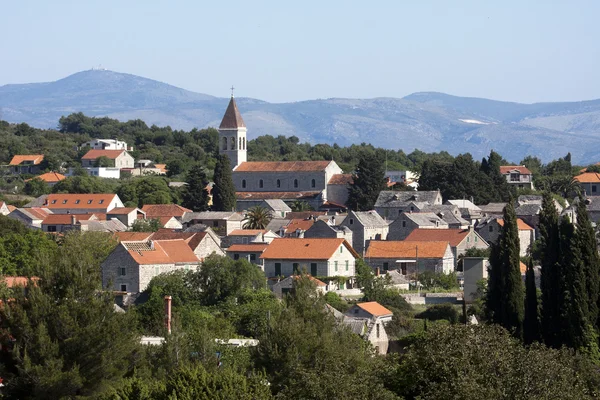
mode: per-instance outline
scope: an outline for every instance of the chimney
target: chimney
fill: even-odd
[[[381,268],[377,267],[375,269],[375,276],[380,276],[380,269]]]
[[[76,217],[73,214],[71,217],[71,225],[76,225],[77,221]]]
[[[164,297],[165,309],[165,327],[169,335],[171,332],[171,312],[172,300],[172,296],[166,296]]]

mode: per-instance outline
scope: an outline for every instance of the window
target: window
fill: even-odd
[[[311,263],[311,275],[313,276],[317,276],[317,263]]]
[[[293,273],[296,275],[300,273],[299,268],[299,264],[297,263],[293,263]]]
[[[467,237],[467,243],[471,242],[470,241],[470,237]]]
[[[348,271],[349,271],[349,260],[346,260],[345,263],[345,270]]]
[[[316,181],[317,180],[313,179],[311,181],[311,187],[314,188],[316,187]]]
[[[213,227],[218,227],[218,221],[213,221]]]
[[[412,205],[410,208],[410,211],[414,211],[414,207]]]
[[[294,179],[294,188],[298,188],[298,180],[296,179]]]
[[[281,187],[281,182],[278,178],[276,181],[276,187],[279,188]]]
[[[493,227],[491,224],[488,229],[489,229],[489,232],[493,232]]]
[[[264,183],[262,179],[260,179],[259,182],[259,188],[263,188],[264,187]]]
[[[242,138],[239,138],[238,143],[239,141],[238,145],[238,149],[241,150],[242,150]]]
[[[251,255],[250,253],[250,261],[255,261],[256,259],[256,254],[252,253]]]
[[[380,326],[379,322],[376,326],[376,337],[379,338],[380,336]]]
[[[403,262],[402,264],[401,262],[401,271],[402,275],[406,275],[407,273],[407,264]]]
[[[352,225],[353,225],[354,222],[352,218],[349,220],[349,224]]]
[[[239,260],[239,255],[240,254],[236,253],[234,255],[234,260]]]
[[[477,243],[478,242],[478,238],[476,235],[474,238],[474,242]]]
[[[359,313],[359,309],[356,307],[354,310],[354,314],[358,314]]]
[[[104,202],[104,201],[102,198],[99,202],[99,204],[103,204]]]
[[[53,225],[49,225],[51,226],[47,226],[47,231],[50,232],[55,232],[57,231],[57,227]]]
[[[388,271],[389,267],[389,263],[388,262],[384,262],[383,265],[383,271]]]
[[[232,137],[230,139],[230,150],[235,150],[235,139],[236,138]]]
[[[246,139],[245,136],[242,140],[243,146],[243,150],[247,149],[246,148]]]
[[[242,188],[246,188],[246,180],[244,180],[246,179],[242,180]]]
[[[125,276],[126,274],[126,268],[124,267],[120,267],[120,276]]]
[[[597,187],[596,185],[592,185],[591,190],[592,188],[592,193],[596,193],[597,191]]]
[[[55,204],[57,200],[52,200],[51,204]]]
[[[511,173],[510,176],[510,181],[513,182],[519,182],[520,180],[520,174],[518,173]]]
[[[120,290],[124,292],[127,292],[127,285],[125,284],[121,284],[120,286]]]
[[[275,263],[275,276],[280,276],[281,274],[281,263]]]
[[[338,261],[334,261],[334,269],[336,273],[338,270]]]
[[[402,221],[402,227],[405,228],[406,226],[406,221]]]
[[[242,244],[246,244],[248,243],[248,239],[247,237],[243,237],[242,240]]]
[[[228,138],[224,137],[222,139],[222,150],[227,150],[227,139]]]
[[[343,244],[341,247],[340,245],[340,253],[343,253],[343,246],[344,248]]]

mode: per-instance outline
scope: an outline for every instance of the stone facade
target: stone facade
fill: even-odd
[[[344,238],[348,243],[353,244],[353,232],[348,227],[342,226],[330,226],[327,222],[322,220],[318,220],[307,230],[303,233],[305,238]]]
[[[219,244],[211,234],[207,233],[203,239],[199,243],[196,247],[192,249],[195,255],[202,261],[207,257],[213,254],[221,256],[225,256],[225,252],[219,245]]]
[[[375,211],[361,212],[350,211],[347,216],[340,225],[349,228],[352,232],[352,246],[358,254],[363,255],[369,240],[384,240],[388,237],[389,227]]]
[[[501,232],[501,227],[496,219],[492,219],[477,228],[477,232],[489,243],[497,243]],[[520,253],[520,257],[526,257],[534,240],[535,231],[532,229],[519,229]]]
[[[448,229],[449,227],[447,223],[433,213],[417,213],[420,215],[408,213],[402,213],[396,220],[389,225],[389,232],[387,236],[387,240],[404,240],[414,229]]]
[[[128,152],[125,151],[112,160],[112,167],[121,169],[126,168],[134,168],[134,164],[135,160]],[[86,168],[87,167],[95,167],[96,159],[82,159],[82,167]]]
[[[355,274],[355,257],[342,243],[340,251],[336,251],[334,255],[328,260],[300,259],[295,260],[279,259],[264,259],[264,269],[266,277],[288,276],[293,275],[296,268],[296,272],[305,272],[314,276],[342,276],[353,277]]]
[[[396,258],[369,258],[367,261],[370,266],[375,269],[377,268],[381,271],[386,271],[392,269],[398,269],[403,272],[403,275],[411,276],[419,272],[423,272],[427,271],[448,274],[454,271],[455,260],[450,246],[446,255],[442,258],[419,258],[416,263],[414,262],[403,262],[397,263],[398,259]]]

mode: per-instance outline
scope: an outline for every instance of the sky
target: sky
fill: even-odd
[[[0,84],[55,81],[79,71],[101,66],[110,70],[143,76],[194,91],[222,97],[228,97],[232,85],[236,86],[236,96],[256,98],[272,102],[285,102],[334,97],[351,98],[402,97],[415,92],[434,91],[457,95],[521,102],[572,101],[600,98],[600,23],[600,0],[495,0],[382,0],[224,1],[86,0],[20,1],[0,0]]]

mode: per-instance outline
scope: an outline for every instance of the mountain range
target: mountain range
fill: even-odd
[[[344,145],[366,142],[382,147],[410,152],[415,149],[427,152],[447,151],[452,154],[469,153],[479,159],[494,149],[511,162],[518,162],[527,155],[537,156],[546,162],[571,152],[574,162],[584,164],[600,161],[600,100],[526,104],[454,96],[435,92],[420,92],[401,98],[348,99],[339,98],[321,99],[287,103],[272,103],[250,98],[235,98],[247,126],[249,139],[262,135],[295,135],[303,141]],[[0,85],[0,119],[16,123],[24,122],[39,128],[56,127],[61,116],[80,111],[89,116],[107,116],[121,120],[142,119],[148,124],[187,130],[219,125],[229,99],[193,92],[160,82],[129,74],[96,69],[79,72],[54,82]]]

